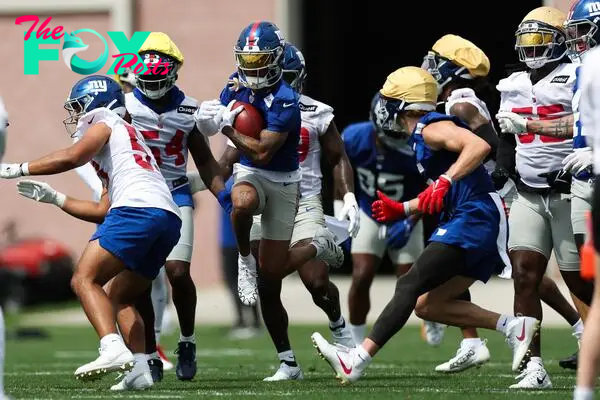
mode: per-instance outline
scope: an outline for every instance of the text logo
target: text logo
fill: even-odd
[[[24,35],[24,75],[35,75],[39,73],[39,61],[59,61],[59,48],[40,48],[40,45],[57,44],[63,39],[62,52],[63,61],[70,70],[79,74],[86,75],[97,73],[106,63],[109,55],[109,47],[105,38],[97,32],[91,29],[80,29],[69,33],[64,31],[64,26],[58,26],[51,30],[47,26],[53,17],[49,17],[38,27],[39,17],[35,15],[27,15],[16,18],[15,24],[20,25],[27,22],[33,22]],[[131,68],[135,74],[156,74],[167,75],[169,66],[165,63],[157,62],[152,64],[151,70],[137,53],[151,33],[147,31],[134,32],[129,40],[122,31],[108,31],[108,36],[117,49],[119,54],[113,55],[114,61],[106,74],[122,74],[126,68]],[[89,48],[77,34],[90,33],[98,37],[102,41],[104,48],[100,56],[94,60],[90,61],[79,57],[78,53],[84,52]]]

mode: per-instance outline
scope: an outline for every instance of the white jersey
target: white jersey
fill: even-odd
[[[501,94],[500,110],[513,112],[521,115],[529,119],[554,119],[572,114],[572,106],[573,88],[576,78],[576,64],[559,64],[559,66],[533,86],[528,72],[515,72],[507,78],[501,80],[497,86]],[[562,169],[562,161],[572,150],[572,139],[559,139],[530,133],[517,136],[516,159],[516,168],[523,183],[534,188],[549,188],[546,178],[540,177],[540,174]]]
[[[488,122],[491,122],[491,116],[486,103],[477,97],[473,89],[468,88],[454,89],[447,99],[445,105],[445,113],[448,115],[452,115],[451,110],[452,106],[458,103],[468,103],[474,106],[478,110],[481,115],[485,117]],[[496,165],[495,161],[490,159],[484,165],[488,173],[491,174],[494,170]]]
[[[125,95],[127,110],[132,119],[132,125],[141,132],[157,163],[171,191],[188,183],[186,177],[188,154],[188,135],[196,125],[193,115],[197,108],[197,101],[187,96],[175,109],[159,114],[144,104],[135,96],[134,91]]]
[[[2,159],[5,152],[6,142],[6,129],[8,121],[8,115],[1,97],[0,98],[0,163]]]
[[[600,62],[600,46],[586,52],[580,74],[579,86],[581,93],[579,105],[579,115],[583,129],[583,134],[586,138],[587,144],[593,148],[594,173],[598,176],[600,169],[600,117],[597,112],[600,108],[600,75],[598,72],[598,66]]]
[[[315,100],[305,95],[300,95],[299,105],[301,112],[301,125],[300,140],[298,148],[299,161],[302,173],[302,179],[300,185],[301,198],[306,198],[321,194],[321,188],[322,174],[320,165],[321,161],[321,154],[320,137],[324,135],[334,117],[333,108],[321,102]]]
[[[180,216],[179,210],[173,200],[170,192],[150,150],[139,132],[112,111],[106,108],[98,108],[87,113],[79,119],[77,127],[76,137],[81,138],[85,135],[90,126],[101,122],[107,125],[112,131],[108,141],[90,162],[95,169],[104,186],[108,188],[109,197],[111,202],[111,209],[119,207],[156,208],[167,210]]]

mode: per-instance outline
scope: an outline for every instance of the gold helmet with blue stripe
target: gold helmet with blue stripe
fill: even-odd
[[[138,74],[136,78],[137,86],[146,96],[152,99],[157,99],[162,97],[174,86],[178,76],[177,74],[184,62],[184,57],[180,50],[167,34],[162,32],[151,32],[138,52],[144,63],[151,72],[143,74]]]
[[[401,120],[401,115],[408,112],[425,113],[435,110],[437,98],[438,85],[433,76],[422,68],[410,66],[401,68],[389,74],[382,88],[378,94],[378,98],[373,100],[372,117],[379,131],[383,133],[380,138],[386,146],[396,148],[405,146],[406,140],[410,134],[406,126]]]
[[[567,52],[566,41],[566,34],[564,26],[566,15],[561,11],[555,8],[543,6],[535,9],[528,13],[519,26],[515,34],[516,38],[515,50],[517,50],[520,62],[525,62],[528,67],[532,69],[540,68],[549,62],[557,61],[563,58]]]

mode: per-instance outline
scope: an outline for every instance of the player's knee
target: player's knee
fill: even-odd
[[[82,292],[84,287],[85,287],[86,281],[89,281],[84,275],[79,273],[75,272],[72,276],[70,283],[71,288],[74,293],[79,297]]]
[[[427,319],[430,313],[431,307],[428,294],[425,294],[420,296],[417,300],[415,307],[415,313],[417,317],[423,319]]]
[[[257,209],[259,204],[258,194],[255,189],[249,186],[245,186],[239,190],[235,190],[232,194],[232,202],[234,215],[252,216]]]
[[[353,266],[352,277],[352,285],[361,290],[369,290],[375,275],[375,269],[371,265],[365,264],[356,264]]]
[[[513,270],[513,274],[514,286],[515,292],[519,293],[528,292],[535,290],[538,286],[539,282],[537,282],[537,274],[530,269],[526,268],[522,265],[516,264]]]
[[[191,278],[190,272],[190,268],[189,264],[181,261],[169,261],[166,266],[167,273],[170,283],[174,286],[182,282],[188,282]]]
[[[328,290],[328,279],[324,279],[320,277],[314,277],[310,281],[306,282],[306,287],[311,294],[312,297],[320,299],[326,295]]]

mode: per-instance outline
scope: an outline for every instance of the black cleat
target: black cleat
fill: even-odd
[[[560,367],[567,369],[577,370],[578,362],[578,351],[571,355],[571,356],[561,360],[559,362]]]
[[[197,371],[196,358],[196,347],[195,343],[187,342],[179,342],[177,350],[175,352],[178,356],[176,368],[176,375],[178,379],[184,381],[188,380],[192,380],[195,376]]]
[[[159,359],[149,359],[148,362],[149,367],[152,377],[154,383],[156,383],[162,381],[163,377],[163,364],[161,360]]]

